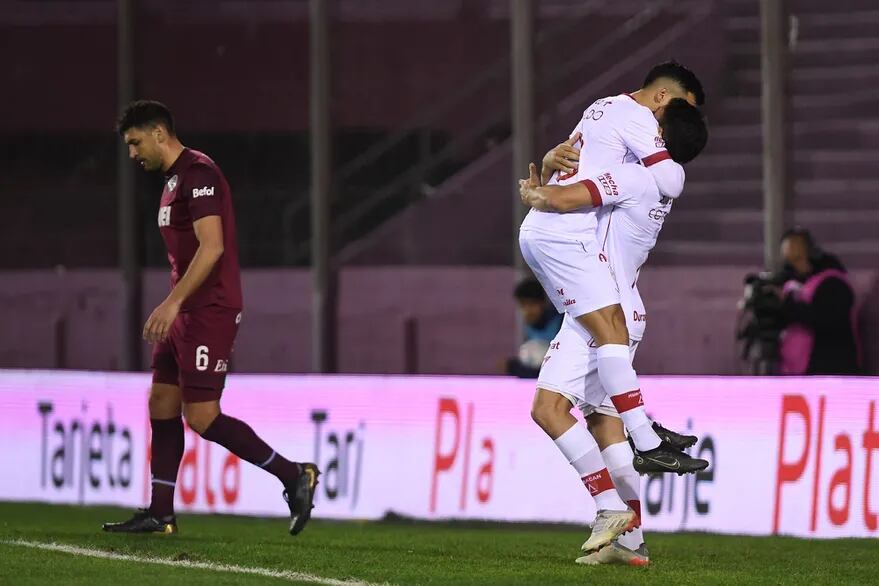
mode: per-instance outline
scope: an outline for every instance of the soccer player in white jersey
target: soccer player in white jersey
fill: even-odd
[[[600,202],[598,234],[619,289],[631,341],[629,354],[633,357],[646,327],[646,311],[637,288],[637,275],[655,244],[664,221],[671,210],[673,200],[660,194],[653,177],[646,168],[636,164],[625,164],[612,167],[569,187],[548,190],[530,189],[523,190],[523,203],[545,211],[565,212],[592,207],[596,201]],[[573,399],[584,414],[618,495],[640,516],[640,479],[633,465],[633,453],[625,437],[622,421],[598,378],[596,349],[588,332],[566,313],[562,329],[552,342],[538,380],[538,388],[554,389]],[[707,129],[701,113],[683,100],[673,100],[666,108],[661,125],[662,134],[673,160],[684,164],[696,157],[707,142]],[[643,566],[650,563],[641,528],[636,528],[620,536],[608,546],[577,559],[580,564],[623,564]],[[561,171],[560,157],[577,162],[579,153],[564,143],[548,153],[543,165]],[[653,423],[659,435],[682,449],[695,443],[696,437],[676,434]],[[534,170],[531,183],[539,183]]]
[[[689,473],[706,468],[709,462],[692,457],[660,438],[646,414],[637,378],[631,363],[628,334],[618,288],[598,240],[596,211],[585,209],[562,214],[532,209],[520,228],[520,246],[525,259],[559,311],[564,312],[588,331],[596,347],[597,375],[628,430],[637,451],[635,465],[640,473],[671,471]],[[672,160],[659,134],[657,118],[672,99],[681,97],[694,104],[703,100],[701,85],[692,73],[674,62],[653,69],[638,92],[596,100],[585,112],[575,131],[581,138],[581,159],[577,170],[565,176],[551,178],[546,188],[533,179],[537,169],[532,169],[532,179],[522,182],[536,189],[560,188],[620,163],[641,163],[649,170],[662,196],[675,198],[683,191],[684,169]],[[578,473],[599,507],[591,537],[582,546],[586,553],[600,549],[621,534],[639,526],[639,516],[620,499],[594,439],[570,412],[577,400],[560,389],[538,388],[536,393],[531,416],[552,439]]]

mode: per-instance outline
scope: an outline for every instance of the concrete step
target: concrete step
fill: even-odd
[[[875,210],[879,185],[878,180],[850,179],[808,179],[795,181],[793,193],[791,197],[791,207],[797,209],[828,210],[838,209],[847,210]],[[736,209],[759,209],[762,205],[762,181],[758,179],[747,180],[717,180],[687,181],[679,208],[723,210]]]
[[[815,96],[839,93],[841,88],[845,88],[846,92],[861,92],[875,88],[879,83],[879,64],[831,67],[796,67],[791,71],[789,92],[794,96]],[[732,76],[734,81],[730,89],[737,95],[751,97],[759,96],[761,92],[761,71],[757,69],[747,69],[733,72]]]
[[[796,179],[823,179],[874,178],[879,186],[879,168],[876,163],[879,159],[879,150],[825,150],[799,149],[795,147],[791,172]],[[722,149],[727,152],[715,154],[707,152],[687,166],[687,178],[692,181],[707,180],[728,180],[759,179],[762,174],[762,154],[758,151],[747,153],[735,153]]]
[[[759,2],[755,0],[723,0],[717,3],[721,14],[725,15],[727,18],[759,16]]]
[[[879,149],[879,118],[851,119],[821,119],[810,121],[794,122],[792,140],[797,148],[803,148],[851,150],[856,149]],[[709,128],[710,136],[708,149],[719,148],[726,152],[758,152],[762,149],[761,128],[760,123],[711,125],[709,119]],[[706,149],[706,155],[712,151]]]
[[[651,266],[664,265],[730,265],[763,266],[763,243],[761,238],[752,242],[721,242],[717,241],[661,239],[647,261]],[[879,242],[865,242],[841,240],[820,242],[823,248],[839,257],[848,268],[875,268],[876,260],[879,256]]]
[[[843,15],[851,13],[861,12],[876,8],[875,0],[835,0],[831,3],[826,0],[790,0],[788,4],[790,12],[797,14],[836,14]]]
[[[868,89],[846,92],[839,88],[828,94],[811,96],[795,95],[791,98],[791,104],[790,113],[794,121],[809,121],[830,115],[836,118],[859,118],[874,115],[879,106],[879,86]],[[724,114],[738,120],[759,120],[761,106],[759,97],[738,96],[726,99],[723,103]]]
[[[812,13],[803,11],[792,7],[790,11],[798,41],[823,38],[847,38],[875,36],[879,21],[879,11],[874,1],[863,6],[861,10]],[[725,20],[724,28],[731,42],[760,41],[760,17],[757,13],[753,15],[730,17]]]
[[[689,210],[683,202],[667,218],[661,234],[661,239],[698,240],[733,242],[748,242],[762,239],[763,229],[763,212],[759,209],[715,210]],[[830,210],[794,209],[790,216],[790,223],[808,227],[819,241],[844,241],[879,242],[879,234],[875,228],[879,223],[879,210]]]
[[[758,267],[762,266],[763,252],[762,241],[749,242],[745,243],[716,242],[700,240],[686,240],[666,239],[661,237],[655,248],[650,254],[648,261],[648,266],[671,265],[740,265]]]
[[[831,66],[870,65],[879,61],[879,36],[868,36],[810,39],[802,39],[797,41],[791,54],[791,62],[793,66]],[[760,67],[760,43],[756,40],[752,42],[731,43],[730,48],[730,58],[734,69],[755,69]]]

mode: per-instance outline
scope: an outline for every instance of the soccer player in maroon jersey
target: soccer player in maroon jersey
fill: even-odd
[[[241,320],[242,302],[235,224],[230,188],[218,166],[204,154],[185,147],[176,137],[172,114],[165,105],[152,101],[133,101],[119,119],[118,131],[128,145],[129,156],[147,171],[162,170],[166,179],[157,220],[171,266],[171,292],[147,319],[142,336],[154,345],[152,362],[153,380],[148,401],[152,434],[152,494],[150,506],[122,523],[104,523],[104,531],[131,533],[177,533],[173,505],[175,485],[184,449],[183,415],[191,428],[204,438],[217,443],[239,457],[268,471],[282,482],[291,517],[289,531],[296,536],[309,520],[319,472],[315,464],[290,462],[267,445],[246,423],[220,412],[220,400],[236,333]]]

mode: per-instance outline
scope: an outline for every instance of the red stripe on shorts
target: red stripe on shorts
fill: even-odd
[[[607,468],[603,468],[603,469],[595,473],[587,475],[581,478],[582,482],[593,497],[607,490],[615,488],[613,482]]]
[[[589,179],[586,179],[579,182],[586,186],[589,191],[592,205],[594,207],[600,207],[603,203],[601,195],[599,189],[593,181]]]
[[[663,150],[648,156],[641,160],[645,168],[665,160],[671,159],[671,157],[667,150]]]
[[[632,409],[643,406],[643,401],[640,389],[636,389],[636,390],[611,397],[611,399],[616,409],[619,413],[623,413]]]

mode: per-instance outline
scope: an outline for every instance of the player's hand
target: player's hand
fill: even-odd
[[[537,172],[537,166],[533,163],[529,163],[529,178],[519,180],[520,198],[523,204],[541,210],[546,210],[545,199],[539,188],[541,187],[540,178]]]
[[[166,340],[171,327],[180,310],[180,303],[172,300],[166,299],[151,313],[145,324],[143,332],[143,338],[150,343],[162,342]]]
[[[558,171],[565,173],[577,172],[579,163],[580,150],[574,146],[581,139],[581,133],[577,132],[567,140],[561,143],[547,153],[542,160],[543,170],[551,172]]]

